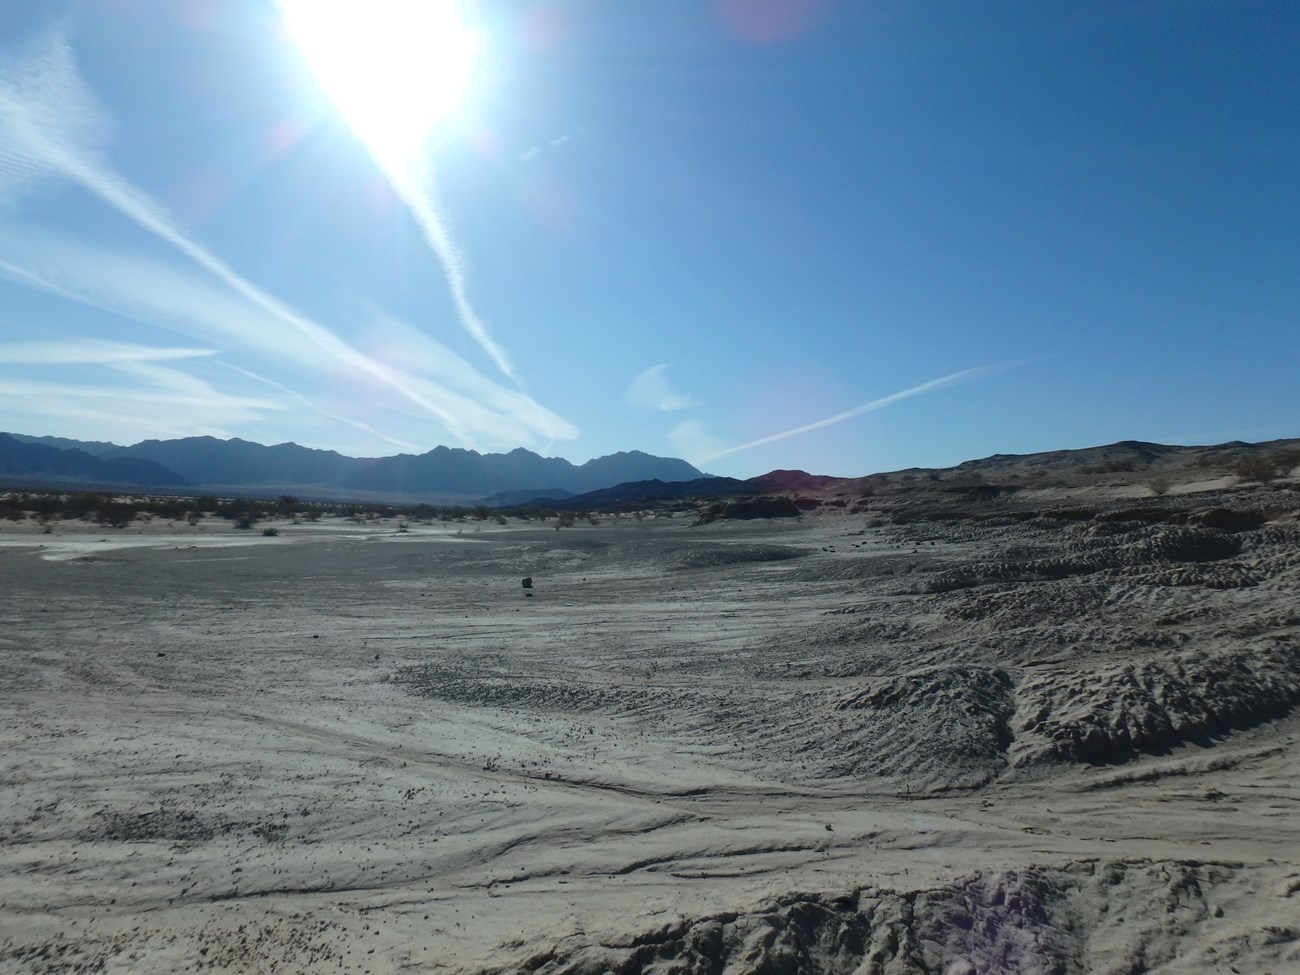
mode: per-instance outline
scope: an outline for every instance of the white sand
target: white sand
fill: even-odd
[[[1234,535],[1173,527],[928,520],[864,530],[862,516],[815,514],[796,524],[627,520],[555,532],[549,525],[415,530],[337,522],[281,527],[278,538],[207,526],[50,538],[23,526],[0,537],[4,624],[0,629],[0,972],[226,972],[605,971],[1130,972],[1300,972],[1300,720],[1290,708],[1300,697],[1300,528],[1291,520]],[[1120,735],[1146,734],[1143,747],[1126,749]]]

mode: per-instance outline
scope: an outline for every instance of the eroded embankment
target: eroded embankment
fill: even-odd
[[[1014,762],[1021,765],[1052,758],[1099,762],[1123,760],[1140,751],[1156,752],[1178,744],[1244,728],[1282,715],[1300,701],[1300,647],[1280,642],[1272,647],[1204,653],[1189,653],[1135,663],[1119,664],[1093,671],[1035,675],[1018,686]]]
[[[674,973],[678,975],[750,975],[813,972],[867,975],[1070,975],[1150,972],[1176,959],[1196,970],[1285,971],[1300,963],[1300,928],[1275,921],[1289,915],[1286,889],[1256,895],[1248,917],[1240,900],[1247,878],[1240,864],[1216,864],[1193,861],[1084,861],[1053,868],[1036,867],[968,877],[937,889],[904,892],[867,888],[840,896],[791,894],[757,911],[682,920],[595,945],[576,937],[542,951],[511,971],[555,975]]]

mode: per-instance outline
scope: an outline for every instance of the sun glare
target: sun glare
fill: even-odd
[[[471,64],[479,46],[479,37],[459,19],[455,0],[279,0],[285,20],[320,85],[356,133],[383,164],[400,166],[414,159],[432,128],[460,104]]]

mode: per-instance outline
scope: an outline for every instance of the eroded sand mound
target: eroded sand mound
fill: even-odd
[[[1241,865],[1178,861],[1086,861],[1054,869],[1038,868],[972,876],[940,888],[906,893],[868,888],[840,896],[793,895],[759,911],[676,922],[598,946],[560,946],[534,956],[516,971],[553,975],[634,975],[669,972],[691,975],[818,972],[863,975],[1072,975],[1152,972],[1180,958],[1186,970],[1287,971],[1300,964],[1300,926],[1276,925],[1258,930],[1243,922]]]
[[[1300,645],[1280,644],[1251,651],[1191,652],[1143,662],[1106,667],[1094,672],[1061,672],[1034,676],[1016,688],[1017,712],[1014,721],[1016,762],[1024,765],[1050,756],[1096,762],[1125,760],[1138,751],[1159,751],[1190,740],[1200,740],[1280,716],[1300,701]]]
[[[1014,708],[1011,677],[999,669],[971,667],[938,667],[873,682],[867,688],[844,694],[833,706],[839,720],[839,741],[828,742],[825,750],[839,753],[841,763],[833,772],[847,777],[896,776],[922,771],[930,775],[941,768],[951,784],[979,785],[1003,769],[1005,751],[1012,738],[1008,723]]]

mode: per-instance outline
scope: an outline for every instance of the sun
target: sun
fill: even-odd
[[[417,157],[430,131],[462,102],[471,65],[480,48],[480,36],[461,21],[455,0],[278,0],[285,21],[319,83],[349,124],[383,165],[404,166]]]

